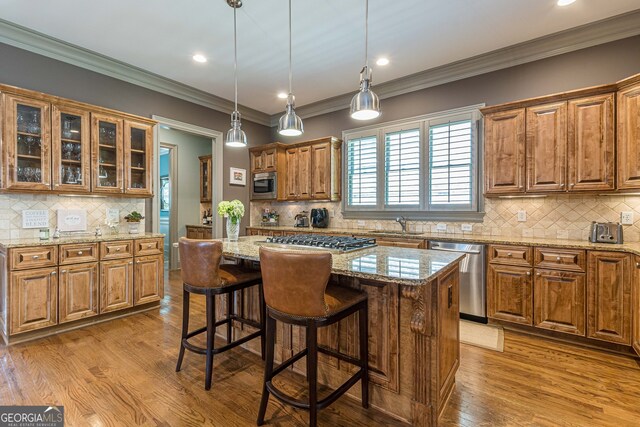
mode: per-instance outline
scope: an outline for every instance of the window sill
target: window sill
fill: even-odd
[[[344,219],[367,219],[376,220],[393,219],[402,216],[409,220],[428,221],[459,222],[482,222],[485,214],[484,212],[467,212],[445,211],[403,211],[399,210],[397,211],[343,211],[342,215]]]

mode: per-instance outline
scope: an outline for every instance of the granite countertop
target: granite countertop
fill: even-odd
[[[474,234],[434,233],[428,232],[415,234],[385,233],[381,231],[372,234],[372,230],[362,229],[328,228],[313,228],[303,229],[290,226],[267,227],[255,226],[249,226],[248,228],[277,231],[288,231],[330,234],[335,235],[345,234],[372,237],[381,239],[386,238],[412,239],[423,240],[448,241],[493,244],[503,244],[529,246],[538,246],[596,250],[622,252],[626,252],[640,255],[640,242],[635,242],[619,244],[593,243],[586,240],[577,240],[546,238],[497,236]]]
[[[202,224],[187,224],[186,227],[201,228],[203,228],[212,229],[213,225],[213,224],[204,225]]]
[[[426,285],[454,263],[462,259],[465,255],[446,252],[379,246],[342,254],[333,253],[332,274],[391,283],[413,286]],[[248,236],[240,238],[238,242],[230,242],[226,239],[223,240],[223,256],[259,261],[259,242],[265,242],[265,236]]]
[[[106,241],[126,240],[152,238],[161,238],[165,237],[164,234],[146,232],[148,233],[130,234],[126,233],[114,234],[106,233],[98,237],[97,237],[92,234],[94,233],[76,236],[63,236],[57,239],[41,240],[39,238],[21,239],[4,239],[0,240],[0,248],[8,249],[9,248],[33,246],[43,246],[63,244],[84,243],[90,243]]]

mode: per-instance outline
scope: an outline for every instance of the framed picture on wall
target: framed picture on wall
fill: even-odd
[[[230,167],[230,184],[233,185],[237,185],[246,186],[246,169],[242,169]]]

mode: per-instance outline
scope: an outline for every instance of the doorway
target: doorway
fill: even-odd
[[[177,209],[178,193],[178,184],[177,163],[178,149],[177,145],[168,143],[161,142],[159,153],[159,186],[158,190],[160,199],[159,216],[159,227],[158,231],[166,236],[164,242],[164,258],[165,270],[175,269],[177,264],[171,243],[178,240],[178,232],[177,225],[178,213]]]

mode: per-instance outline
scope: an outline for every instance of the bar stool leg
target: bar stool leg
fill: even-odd
[[[183,310],[182,331],[180,345],[179,355],[176,367],[176,372],[180,372],[182,362],[184,357],[185,349],[183,342],[187,337],[188,333],[189,315],[189,309],[190,293],[183,288]]]
[[[213,357],[213,352],[215,333],[215,295],[212,293],[207,293],[206,298],[206,314],[207,320],[206,341],[206,362],[205,385],[205,390],[210,390],[212,381]]]
[[[231,319],[231,316],[233,312],[233,307],[235,292],[231,292],[227,294],[227,318]],[[231,343],[232,335],[232,322],[230,319],[227,324],[227,344]]]
[[[258,286],[260,310],[261,342],[261,357],[264,362],[265,359],[266,332],[266,308],[263,291],[261,282]]]
[[[318,362],[317,347],[317,326],[315,321],[309,320],[307,327],[307,347],[308,351],[307,358],[307,366],[308,370],[307,375],[309,387],[309,403],[310,419],[309,423],[310,427],[316,427],[317,423],[317,368]]]
[[[266,339],[266,355],[265,370],[262,395],[257,421],[257,425],[260,426],[264,424],[264,419],[269,397],[269,392],[266,384],[272,380],[275,340],[275,319],[272,318],[265,312],[264,324]]]
[[[368,408],[369,404],[368,366],[368,301],[363,301],[363,307],[359,311],[359,333],[360,349],[361,369],[362,375],[361,379],[362,403],[362,408]]]

